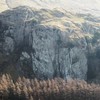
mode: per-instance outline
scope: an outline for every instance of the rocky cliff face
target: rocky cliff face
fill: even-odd
[[[0,13],[0,65],[0,69],[2,73],[9,73],[13,75],[14,77],[21,76],[32,77],[30,78],[36,77],[40,79],[46,79],[56,77],[61,77],[67,79],[72,78],[85,79],[87,78],[87,74],[88,68],[87,59],[86,55],[88,43],[87,44],[86,36],[90,38],[91,38],[94,33],[100,30],[99,23],[100,25],[100,21],[99,19],[91,20],[95,18],[89,14],[90,17],[87,17],[87,15],[73,14],[62,9],[55,9],[51,10],[43,9],[38,9],[40,10],[30,8],[26,6],[22,6],[20,7],[15,8],[12,10],[8,10],[4,12]]]

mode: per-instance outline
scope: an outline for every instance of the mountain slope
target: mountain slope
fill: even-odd
[[[73,10],[69,11],[70,8],[62,7],[62,6],[64,2],[61,2],[61,7],[59,6],[59,2],[55,1],[38,0],[30,1],[25,0],[20,1],[12,2],[12,0],[6,0],[8,1],[1,0],[4,4],[0,3],[0,5],[2,5],[5,7],[1,10],[4,11],[0,13],[0,23],[2,27],[0,29],[0,57],[1,61],[0,62],[1,72],[5,73],[9,73],[16,77],[18,76],[22,76],[31,77],[31,78],[36,77],[40,79],[46,79],[56,77],[61,77],[67,79],[72,78],[85,79],[87,78],[88,64],[87,62],[88,60],[86,53],[89,51],[88,47],[91,47],[92,43],[88,43],[88,38],[90,42],[95,33],[99,32],[100,30],[100,19],[98,16],[94,16],[91,14],[84,13],[84,10],[82,9],[81,13],[76,12],[78,13],[73,12]],[[66,2],[75,2],[72,4],[78,5],[81,3],[80,0],[77,0],[77,3],[72,0]],[[93,49],[97,47],[93,45]],[[10,10],[5,10],[5,9],[9,9]],[[56,3],[53,5],[51,4]],[[77,9],[76,7],[75,10]],[[98,64],[97,67],[99,66]]]
[[[85,1],[81,0],[20,0],[22,1],[18,0],[1,0],[0,2],[2,6],[2,2],[3,3],[3,7],[1,6],[3,10],[4,9],[7,8],[8,5],[8,8],[13,8],[20,6],[28,6],[33,7],[39,9],[44,8],[48,9],[59,8],[67,9],[65,10],[73,12],[75,13],[79,13],[77,12],[82,13],[90,13],[97,16],[100,16],[100,1],[98,0],[91,0],[93,1],[89,0],[83,0]]]
[[[0,0],[0,12],[7,10],[8,8],[7,4],[6,4],[5,0]]]

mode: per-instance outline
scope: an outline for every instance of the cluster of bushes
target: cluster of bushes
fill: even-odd
[[[53,79],[44,81],[40,81],[36,79],[27,79],[23,77],[18,79],[15,83],[10,76],[11,75],[3,75],[1,76],[0,77],[0,100],[100,100],[100,86],[98,85],[92,84],[88,84],[84,81],[76,80],[72,80],[68,81],[58,78]]]

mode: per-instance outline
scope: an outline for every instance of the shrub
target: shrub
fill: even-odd
[[[96,85],[92,83],[93,84],[87,84],[87,82],[78,80],[71,80],[67,81],[60,78],[57,78],[50,80],[49,79],[45,81],[46,80],[40,81],[36,79],[33,80],[33,79],[20,78],[15,82],[12,80],[11,76],[6,74],[7,75],[4,75],[0,76],[0,100],[100,100],[100,85]]]

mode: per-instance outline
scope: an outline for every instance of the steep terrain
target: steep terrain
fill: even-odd
[[[90,66],[90,60],[88,60],[88,55],[92,52],[93,54],[95,49],[100,47],[98,46],[100,45],[95,44],[95,46],[90,42],[94,36],[94,34],[100,31],[100,19],[98,16],[94,16],[90,14],[79,13],[69,12],[69,10],[61,8],[56,8],[48,9],[45,7],[43,8],[41,3],[46,3],[50,5],[48,2],[36,1],[31,1],[29,2],[26,0],[22,3],[22,2],[18,3],[18,2],[14,3],[10,0],[8,0],[9,2],[2,0],[1,0],[0,3],[1,6],[3,1],[4,8],[2,8],[0,15],[0,65],[0,69],[2,73],[9,73],[16,77],[20,75],[20,76],[31,77],[31,78],[36,77],[40,79],[44,79],[56,77],[61,77],[66,79],[73,78],[83,79],[87,79],[88,66],[89,68]],[[98,70],[93,67],[92,70]],[[99,68],[99,64],[98,63],[97,68]],[[89,77],[91,74],[91,72],[89,72]],[[3,9],[5,10],[4,12]],[[92,50],[93,47],[93,52]]]

